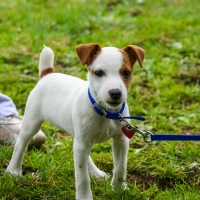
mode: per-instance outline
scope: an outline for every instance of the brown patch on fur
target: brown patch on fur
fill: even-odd
[[[131,61],[131,62],[133,66],[138,59],[138,61],[140,66],[142,69],[144,57],[144,50],[141,48],[137,46],[133,45],[129,45],[125,47],[122,50],[127,53],[128,56],[130,61]]]
[[[132,74],[133,66],[138,59],[138,61],[140,65],[141,68],[143,63],[144,57],[144,50],[141,48],[137,46],[131,45],[129,45],[120,50],[121,54],[122,52],[123,58],[123,64],[119,71],[123,79],[125,85],[128,91],[132,78]],[[130,72],[130,76],[126,77],[125,75],[124,77],[124,72]]]
[[[91,64],[94,60],[99,54],[101,51],[101,46],[100,48],[99,44],[93,43],[89,44],[83,44],[76,46],[76,51],[79,58],[83,66],[84,65],[86,64],[87,66],[91,65]]]
[[[53,68],[49,68],[51,67],[45,69],[41,72],[40,77],[41,78],[46,75],[50,73],[53,73]]]
[[[121,75],[125,85],[128,91],[128,89],[129,89],[132,78],[132,74],[133,66],[129,58],[129,57],[124,51],[120,50],[121,54],[122,52],[123,58],[123,64],[119,71]],[[124,72],[127,72],[125,71],[130,72],[130,76],[128,77],[124,77]]]
[[[89,68],[89,72],[90,71],[93,76],[95,72],[94,69],[90,70]]]

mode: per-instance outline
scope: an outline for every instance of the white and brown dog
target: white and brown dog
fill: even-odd
[[[113,139],[113,148],[114,168],[113,172],[112,185],[118,188],[122,186],[126,178],[127,162],[127,156],[129,145],[129,140],[122,132],[122,126],[119,120],[115,120],[101,116],[108,113],[115,114],[120,112],[122,116],[129,115],[128,105],[125,103],[127,98],[127,93],[132,77],[133,64],[138,60],[141,67],[144,59],[144,50],[137,46],[129,45],[122,49],[118,49],[114,47],[108,47],[102,48],[97,44],[82,44],[76,47],[76,51],[80,60],[83,65],[87,65],[88,71],[88,81],[84,81],[78,78],[58,73],[53,73],[54,52],[49,48],[45,46],[41,53],[39,64],[39,72],[41,79],[29,95],[27,102],[21,130],[18,141],[15,146],[11,161],[7,169],[11,174],[22,175],[22,162],[24,153],[30,140],[38,131],[41,125],[44,121],[48,121],[53,124],[71,134],[74,139],[73,149],[74,155],[76,187],[76,199],[81,200],[88,200],[93,199],[90,184],[90,176],[101,177],[107,177],[106,173],[97,168],[89,155],[92,147],[96,143],[103,142],[111,138]]]

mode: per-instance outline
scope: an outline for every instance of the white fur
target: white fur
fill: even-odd
[[[84,81],[78,78],[67,75],[56,73],[49,74],[43,77],[29,95],[27,102],[21,131],[17,142],[9,165],[7,169],[11,174],[22,175],[22,164],[23,156],[29,141],[40,128],[43,121],[48,121],[61,128],[72,135],[74,139],[73,147],[76,185],[76,199],[81,200],[88,200],[93,199],[90,184],[90,175],[98,178],[102,177],[106,178],[108,175],[96,167],[89,155],[92,147],[96,143],[105,141],[111,138],[113,139],[113,150],[114,166],[112,184],[118,188],[122,186],[126,176],[127,160],[127,156],[129,145],[129,139],[125,137],[121,130],[121,123],[117,120],[110,120],[100,116],[95,112],[88,98],[87,91],[89,86],[94,99],[104,108],[113,111],[118,111],[122,103],[116,107],[109,105],[110,97],[108,91],[112,89],[118,89],[122,91],[121,102],[126,101],[127,95],[127,91],[119,72],[120,67],[122,66],[123,56],[115,47],[103,48],[101,52],[89,67],[92,70],[101,69],[105,71],[106,75],[101,78],[97,77],[88,72],[88,81]],[[53,51],[46,46],[41,53],[39,66],[40,72],[49,67],[53,67]],[[128,106],[126,107],[123,115],[129,115]]]

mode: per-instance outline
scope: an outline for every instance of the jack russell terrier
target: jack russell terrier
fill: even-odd
[[[96,143],[103,142],[111,138],[113,141],[113,152],[114,166],[112,184],[115,188],[119,188],[123,187],[126,177],[127,163],[127,157],[129,146],[129,139],[122,131],[123,126],[117,118],[129,115],[128,106],[126,102],[128,91],[132,77],[133,64],[137,61],[142,68],[144,56],[144,52],[142,48],[133,45],[129,45],[122,49],[111,47],[107,47],[101,48],[98,44],[92,43],[90,44],[81,44],[76,47],[76,51],[82,65],[87,65],[88,71],[88,82],[75,77],[58,73],[53,73],[53,68],[54,54],[51,48],[45,46],[41,53],[39,63],[39,70],[40,80],[29,96],[26,105],[25,112],[19,137],[14,149],[13,155],[9,165],[7,171],[15,175],[22,175],[22,162],[24,153],[30,140],[39,130],[41,125],[44,121],[48,121],[53,124],[71,134],[74,139],[73,148],[74,158],[76,189],[76,200],[89,200],[93,199],[90,183],[90,175],[97,178],[108,177],[106,173],[97,168],[89,155],[93,145]]]

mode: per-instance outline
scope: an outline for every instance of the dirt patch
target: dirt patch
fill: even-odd
[[[167,188],[172,188],[175,182],[182,183],[184,182],[181,180],[176,180],[176,181],[169,178],[153,177],[147,174],[141,174],[135,171],[133,171],[127,175],[127,181],[131,184],[136,181],[137,184],[141,184],[143,185],[145,190],[149,189],[153,184],[155,184],[157,185],[159,189],[164,190]]]

